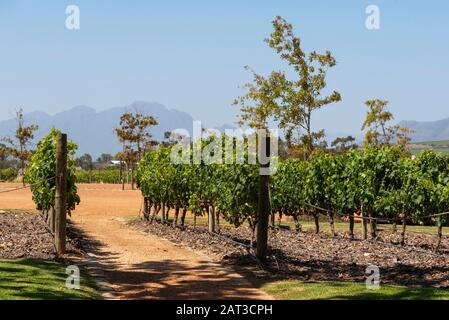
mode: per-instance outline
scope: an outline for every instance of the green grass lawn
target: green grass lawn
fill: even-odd
[[[96,288],[95,282],[81,269],[81,281],[79,290],[71,290],[65,287],[65,283],[68,276],[65,272],[65,267],[57,262],[27,259],[13,260],[6,260],[0,259],[0,300],[37,300],[100,299],[101,295]]]
[[[382,285],[379,290],[371,290],[367,289],[364,283],[344,282],[322,282],[291,280],[270,282],[261,284],[261,288],[278,299],[285,300],[449,300],[449,290],[444,289],[424,288],[409,288],[400,286]]]

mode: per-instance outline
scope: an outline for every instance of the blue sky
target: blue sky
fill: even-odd
[[[365,112],[363,102],[368,99],[377,97],[389,100],[397,120],[434,120],[449,117],[447,101],[449,61],[449,2],[445,0],[413,1],[376,0],[256,1],[174,1],[77,0],[65,1],[0,0],[0,119],[10,118],[16,108],[23,107],[26,111],[39,110],[53,113],[79,105],[87,105],[100,109],[126,105],[136,100],[160,102],[168,107],[185,111],[210,126],[234,122],[237,111],[231,104],[232,100],[243,92],[238,87],[251,79],[243,67],[249,65],[258,72],[264,74],[274,70],[287,68],[263,40],[271,31],[271,20],[278,14],[293,24],[306,50],[331,50],[339,64],[329,72],[328,89],[339,91],[344,99],[341,103],[329,106],[315,115],[315,126],[333,133],[358,133]],[[71,4],[79,5],[81,13],[81,30],[71,32],[65,28],[65,7]],[[365,7],[371,3],[380,7],[381,30],[371,32],[365,28]]]

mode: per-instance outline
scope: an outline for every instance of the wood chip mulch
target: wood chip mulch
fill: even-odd
[[[0,258],[9,259],[29,258],[47,260],[55,260],[56,258],[52,236],[47,229],[45,223],[39,214],[35,214],[23,212],[2,212],[0,215]],[[69,238],[67,246],[68,253],[79,252],[78,242],[71,239],[70,236],[71,231],[69,225],[68,230]]]
[[[406,245],[402,247],[398,244],[399,236],[388,231],[381,231],[378,241],[363,241],[359,239],[351,240],[347,233],[339,233],[334,239],[325,233],[316,234],[311,232],[296,232],[282,229],[270,232],[269,242],[270,246],[270,258],[268,263],[260,265],[248,251],[245,245],[250,245],[251,232],[247,227],[235,228],[222,227],[218,235],[210,235],[204,227],[194,227],[188,226],[183,228],[142,221],[133,221],[129,223],[132,228],[159,236],[169,240],[209,254],[218,258],[224,263],[234,265],[251,272],[258,277],[271,278],[291,278],[305,280],[348,281],[364,282],[366,278],[366,268],[371,265],[379,266],[381,281],[385,283],[412,286],[449,288],[449,239],[444,238],[438,253],[432,252],[436,242],[435,237],[427,235],[408,234],[406,238]]]

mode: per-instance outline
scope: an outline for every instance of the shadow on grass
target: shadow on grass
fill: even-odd
[[[82,276],[79,290],[70,290],[64,285],[68,276],[65,272],[65,266],[57,262],[28,259],[20,259],[18,260],[0,260],[0,299],[7,300],[13,299],[22,300],[35,299],[44,300],[77,299],[91,299],[99,297],[95,289],[94,284],[87,278]]]

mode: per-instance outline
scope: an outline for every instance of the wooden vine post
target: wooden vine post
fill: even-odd
[[[56,175],[55,186],[56,190],[55,195],[55,245],[57,254],[60,255],[64,254],[66,250],[66,225],[67,203],[67,135],[60,133],[57,138],[56,163]]]
[[[208,229],[209,233],[215,233],[215,207],[213,206],[209,206],[208,211]]]
[[[270,206],[269,190],[270,188],[270,177],[268,171],[270,167],[270,138],[269,133],[258,137],[262,142],[259,151],[259,158],[260,166],[258,210],[257,231],[257,242],[256,255],[259,260],[264,261],[266,260],[268,251],[268,238],[269,216],[271,211]],[[261,161],[261,155],[265,161]]]

